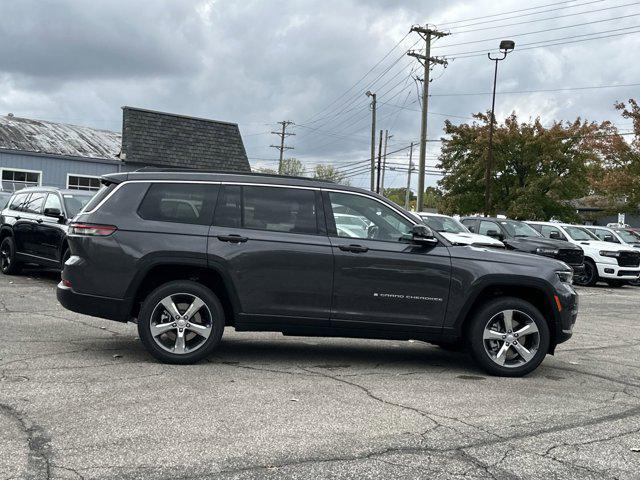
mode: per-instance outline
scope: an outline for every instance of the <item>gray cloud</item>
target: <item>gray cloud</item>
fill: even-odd
[[[360,2],[355,0],[303,1],[91,1],[36,1],[0,1],[0,112],[119,130],[121,121],[120,107],[125,104],[239,122],[250,157],[273,159],[278,152],[268,147],[276,139],[268,134],[277,120],[290,119],[301,125],[290,139],[294,154],[310,165],[332,160],[338,164],[369,157],[369,112],[364,87],[393,61],[400,59],[372,88],[380,94],[379,128],[389,128],[394,136],[389,146],[396,149],[419,137],[419,120],[416,85],[408,75],[412,66],[421,77],[417,62],[401,54],[419,38],[410,34],[385,62],[354,90],[332,104],[405,35],[412,23],[439,23],[526,8],[521,2],[460,1]],[[640,82],[640,68],[633,53],[640,47],[640,33],[541,49],[517,50],[500,64],[498,90],[528,90]],[[484,23],[493,29],[463,34],[458,32],[436,43],[433,53],[439,55],[493,48],[497,41],[445,47],[450,44],[513,35],[517,44],[640,25],[640,16],[525,36],[527,32],[640,13],[640,7],[628,7],[584,14],[575,13],[624,4],[622,0],[613,0],[502,22]],[[544,121],[585,117],[596,120],[613,119],[624,126],[611,106],[614,101],[636,95],[637,88],[499,95],[495,111],[500,118],[515,110],[524,119],[541,115]],[[446,93],[491,91],[492,64],[483,56],[453,60],[446,69],[434,68],[430,111],[450,115],[454,122],[490,107],[490,96],[437,96]],[[430,115],[429,137],[440,137],[445,116]],[[498,28],[500,24],[549,17],[541,22]],[[388,178],[400,186],[404,174],[392,172]],[[437,144],[429,144],[429,155],[437,154]],[[268,161],[251,160],[254,165],[274,165]],[[400,109],[383,103],[405,106]]]

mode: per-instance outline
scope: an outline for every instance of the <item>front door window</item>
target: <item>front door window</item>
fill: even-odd
[[[334,192],[330,192],[329,196],[336,229],[337,237],[356,238],[395,242],[399,242],[405,240],[412,230],[413,224],[401,215],[386,205],[371,198],[359,195]]]

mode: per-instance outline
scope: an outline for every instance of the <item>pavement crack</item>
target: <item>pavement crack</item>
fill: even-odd
[[[25,415],[12,406],[4,404],[0,404],[0,412],[17,421],[25,435],[27,439],[28,454],[27,463],[27,470],[25,479],[30,480],[30,479],[51,478],[51,463],[50,459],[51,455],[50,439],[46,434],[43,428],[34,422],[28,420]]]

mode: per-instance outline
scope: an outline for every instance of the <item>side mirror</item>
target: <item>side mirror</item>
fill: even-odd
[[[414,225],[411,231],[412,238],[411,239],[412,243],[423,245],[435,245],[438,241],[435,237],[433,232],[431,228],[425,225]]]
[[[552,231],[549,233],[549,237],[550,239],[561,240],[560,233],[556,231]]]
[[[613,236],[610,234],[605,234],[604,237],[604,241],[606,242],[615,243]]]
[[[45,208],[43,212],[45,216],[59,219],[63,216],[62,215],[61,211],[57,208]]]
[[[501,240],[504,238],[502,234],[497,230],[495,230],[491,229],[493,230],[488,230],[486,235],[493,238],[500,240]]]

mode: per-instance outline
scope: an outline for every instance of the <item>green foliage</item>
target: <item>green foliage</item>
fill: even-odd
[[[404,207],[405,203],[406,193],[406,188],[405,187],[401,188],[384,188],[384,197],[394,202],[398,205]],[[410,191],[410,202],[412,198],[415,205],[415,195]]]
[[[589,165],[599,163],[599,150],[590,140],[603,126],[577,119],[574,123],[555,122],[549,127],[543,126],[539,119],[528,122],[519,123],[516,114],[512,113],[503,124],[494,125],[494,147],[492,199],[493,213],[504,213],[512,218],[547,220],[552,217],[565,220],[574,220],[576,216],[574,211],[565,201],[586,195],[589,190]],[[448,173],[438,184],[444,193],[437,206],[445,213],[471,214],[484,211],[484,175],[488,149],[488,115],[475,114],[476,121],[471,124],[454,125],[449,121],[445,121],[445,133],[451,137],[444,140],[438,165]]]
[[[331,165],[324,165],[320,164],[315,166],[313,178],[323,180],[328,180],[345,185],[349,185],[350,183],[345,175],[341,172]]]
[[[288,159],[283,159],[280,172],[278,172],[282,175],[293,176],[305,176],[305,169],[301,161],[295,158],[290,158]]]

